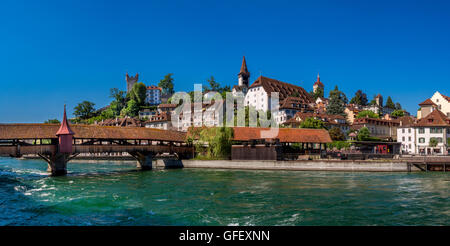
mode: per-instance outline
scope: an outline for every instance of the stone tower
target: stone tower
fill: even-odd
[[[382,98],[381,94],[378,94],[375,98],[375,103],[376,101],[377,106],[382,107],[383,107],[383,96]]]
[[[244,55],[240,71],[238,75],[238,79],[239,87],[244,87],[248,88],[249,84],[249,80],[250,74],[248,71],[246,63],[245,57]]]
[[[131,90],[134,84],[138,82],[138,77],[139,77],[138,73],[133,77],[134,76],[129,76],[127,72],[126,74],[126,78],[127,88],[127,92],[128,94]]]

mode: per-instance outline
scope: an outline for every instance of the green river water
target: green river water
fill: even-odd
[[[68,167],[69,174],[64,177],[49,177],[46,171],[46,163],[39,160],[20,160],[9,158],[0,158],[0,225],[450,225],[450,173],[434,172],[400,173],[349,172],[254,171],[244,170],[190,169],[155,170],[142,172],[136,171],[134,162],[101,161],[69,162]]]

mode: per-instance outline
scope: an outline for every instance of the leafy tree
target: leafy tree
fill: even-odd
[[[438,144],[438,142],[436,138],[430,138],[429,145],[431,147],[436,147]]]
[[[49,119],[43,123],[47,124],[58,124],[61,122],[57,119]]]
[[[394,109],[395,111],[396,107],[390,96],[387,97],[389,98],[387,98],[385,107],[392,109]]]
[[[395,105],[396,110],[402,110],[402,108],[401,104],[397,102]]]
[[[364,110],[360,112],[359,112],[357,116],[355,117],[358,118],[367,118],[365,117],[372,118],[380,118],[378,117],[380,116],[372,111],[368,110]]]
[[[136,117],[138,115],[140,108],[137,102],[133,99],[132,99],[128,101],[127,106],[127,107],[123,109],[121,114],[124,115],[126,115],[132,117]]]
[[[207,81],[209,85],[208,90],[214,91],[218,92],[220,89],[220,84],[217,82],[216,82],[214,77],[212,75]]]
[[[122,91],[116,88],[111,88],[110,91],[110,98],[111,98],[115,99],[110,103],[110,105],[109,109],[106,109],[109,111],[108,114],[112,114],[111,118],[116,117],[114,116],[119,116],[122,109],[126,107],[127,103],[126,91]]]
[[[355,96],[351,99],[350,103],[353,104],[364,106],[366,106],[368,103],[367,95],[366,94],[361,91],[363,90],[358,90],[355,94]]]
[[[344,141],[346,139],[345,135],[341,130],[339,127],[334,127],[329,130],[329,134],[332,140],[335,141]]]
[[[405,111],[400,109],[396,109],[398,110],[393,111],[391,115],[391,116],[396,117],[403,117],[405,115]]]
[[[324,92],[323,88],[318,87],[315,92],[313,91],[310,92],[310,93],[314,100],[318,100],[316,99],[320,97],[323,98],[324,96]]]
[[[362,127],[358,132],[357,136],[357,140],[360,141],[367,141],[371,139],[370,132],[368,128],[366,127]]]
[[[199,158],[205,157],[211,159],[228,159],[231,154],[231,148],[233,136],[233,129],[228,127],[220,127],[204,128],[200,128],[196,129],[192,127],[189,131],[191,133],[186,142],[193,142],[196,140],[195,148]]]
[[[165,75],[164,79],[160,80],[160,81],[158,84],[158,86],[162,88],[162,93],[165,95],[169,94],[173,94],[174,92],[174,82],[173,84],[174,79],[172,77],[173,73],[168,73],[170,74]]]
[[[325,128],[324,123],[323,121],[316,119],[312,117],[310,117],[301,122],[300,127],[301,128],[308,128],[317,129],[321,129]]]
[[[88,101],[84,101],[80,103],[74,108],[74,115],[79,118],[84,119],[86,119],[90,118],[94,116],[95,108],[94,109],[95,103]]]
[[[146,87],[144,83],[140,82],[134,84],[130,92],[129,93],[129,98],[130,100],[134,100],[138,105],[138,106],[142,106],[145,105],[146,93]]]
[[[337,87],[336,85],[334,90],[330,91],[329,100],[329,104],[327,108],[327,114],[338,115],[346,116],[345,112],[345,108],[348,101],[346,96],[343,92],[339,91],[338,86]]]

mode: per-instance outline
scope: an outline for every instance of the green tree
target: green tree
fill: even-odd
[[[436,147],[438,144],[438,142],[436,138],[430,138],[429,145],[431,147]]]
[[[138,105],[139,106],[143,106],[145,105],[146,93],[146,87],[144,83],[140,82],[134,84],[130,92],[129,93],[129,98],[130,100],[134,100]]]
[[[301,122],[300,127],[301,128],[308,128],[317,129],[321,129],[325,128],[324,123],[324,122],[318,119],[316,119],[312,117],[308,117],[308,118]]]
[[[330,91],[329,100],[329,104],[327,108],[327,114],[335,115],[339,115],[346,116],[345,112],[345,108],[348,101],[346,96],[343,92],[339,91],[338,86],[337,87],[336,85],[334,90]]]
[[[187,140],[188,143],[195,143],[195,148],[199,158],[205,157],[211,159],[226,159],[230,158],[231,152],[231,148],[233,136],[233,129],[226,127],[199,128],[198,129],[193,127],[189,129],[190,134]]]
[[[368,128],[366,127],[362,127],[358,132],[357,136],[357,140],[360,141],[367,141],[371,139],[370,132]]]
[[[396,110],[402,110],[402,108],[401,104],[397,102],[395,105]]]
[[[341,130],[339,127],[334,127],[329,130],[329,134],[332,140],[335,141],[344,141],[346,139],[345,135]]]
[[[84,101],[80,103],[74,108],[74,115],[79,118],[82,119],[86,119],[90,118],[94,116],[95,108],[94,109],[95,103],[88,101]]]
[[[110,104],[107,114],[110,115],[112,114],[111,118],[118,116],[119,116],[122,109],[126,107],[127,103],[126,91],[122,91],[116,88],[111,88],[110,91],[110,98],[112,98],[114,99]]]
[[[132,99],[128,101],[127,106],[127,107],[122,110],[122,115],[124,115],[132,117],[136,117],[138,115],[140,108],[137,102],[133,99]]]
[[[400,109],[396,109],[398,110],[393,111],[391,115],[391,116],[396,117],[403,117],[405,115],[405,111]]]
[[[45,124],[58,124],[61,122],[57,119],[48,119],[48,120],[43,123]]]
[[[219,92],[220,88],[221,88],[219,83],[215,81],[215,79],[212,75],[207,81],[209,86],[207,86],[207,89],[213,91]]]
[[[351,104],[361,105],[362,106],[366,106],[368,102],[367,96],[366,94],[361,91],[363,90],[358,90],[355,94],[355,95],[350,101]]]
[[[158,86],[162,88],[162,92],[164,95],[173,94],[174,92],[174,82],[173,84],[174,78],[172,78],[173,73],[168,73],[170,74],[165,75],[164,79],[160,80],[160,81],[158,84]]]
[[[385,107],[392,109],[394,109],[395,111],[396,107],[391,97],[389,95],[388,98],[387,98]]]
[[[372,111],[368,110],[364,110],[360,112],[359,112],[357,116],[355,117],[358,118],[367,118],[365,117],[372,118],[380,118],[378,117],[380,116]]]

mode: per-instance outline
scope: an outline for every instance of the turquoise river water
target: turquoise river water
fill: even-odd
[[[46,163],[39,160],[20,160],[9,158],[0,158],[0,225],[450,225],[450,173],[435,172],[421,173],[320,172],[223,170],[213,169],[178,169],[137,172],[133,162],[99,161],[69,162],[69,175],[64,177],[49,177],[46,171]]]

